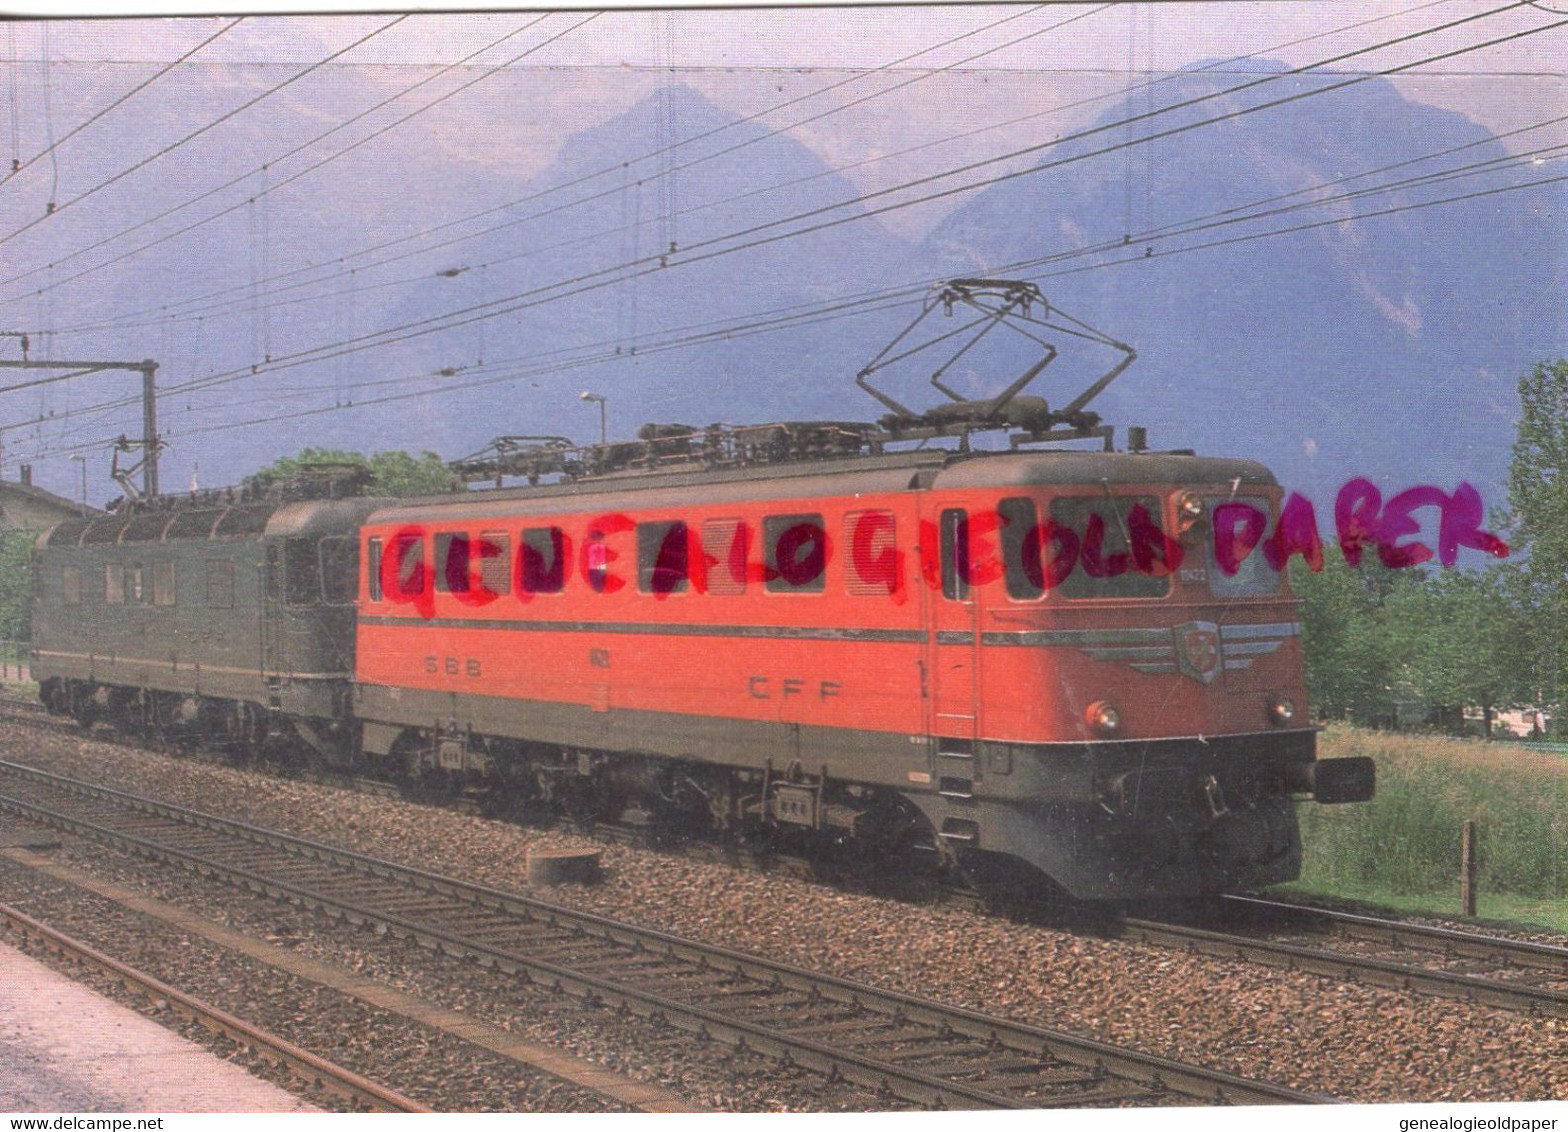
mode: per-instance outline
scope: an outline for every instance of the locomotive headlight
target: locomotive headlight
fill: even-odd
[[[1276,726],[1288,726],[1296,717],[1296,705],[1289,696],[1279,695],[1268,700],[1267,711],[1270,722]]]
[[[1111,737],[1119,734],[1122,726],[1120,715],[1116,708],[1108,702],[1103,700],[1091,703],[1085,711],[1085,720],[1092,731],[1104,737]]]

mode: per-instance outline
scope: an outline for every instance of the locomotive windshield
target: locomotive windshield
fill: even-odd
[[[1238,571],[1232,575],[1225,574],[1216,563],[1214,540],[1206,539],[1207,571],[1210,591],[1215,597],[1224,598],[1267,596],[1278,593],[1281,589],[1283,572],[1274,570],[1263,555],[1263,538],[1240,563]],[[1273,516],[1271,504],[1261,497],[1240,497],[1233,500],[1227,499],[1223,502],[1234,502],[1250,506],[1265,515]]]
[[[1050,504],[1050,517],[1053,523],[1077,533],[1083,549],[1073,570],[1060,583],[1056,591],[1066,599],[1139,598],[1160,598],[1169,592],[1169,577],[1129,568],[1118,571],[1107,566],[1120,555],[1131,555],[1130,516],[1135,508],[1141,507],[1146,520],[1160,528],[1163,513],[1159,500],[1152,496],[1075,496],[1054,498]],[[1089,553],[1097,544],[1098,555]]]

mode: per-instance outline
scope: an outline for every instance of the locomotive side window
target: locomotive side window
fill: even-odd
[[[227,559],[207,559],[205,563],[206,577],[206,605],[211,608],[234,608],[234,566],[232,561]]]
[[[683,520],[660,522],[646,522],[637,524],[638,579],[640,592],[662,595],[685,592],[689,589],[688,526]]]
[[[152,592],[153,604],[160,606],[173,606],[176,600],[175,581],[175,563],[171,560],[154,563],[152,570]]]
[[[894,592],[898,584],[896,522],[892,512],[885,510],[868,510],[847,513],[844,525],[844,544],[847,548],[846,588],[850,594],[860,596],[885,597]]]
[[[321,599],[321,579],[316,545],[313,540],[306,538],[288,538],[284,542],[285,592],[287,604],[294,606],[305,606],[318,604]]]
[[[383,549],[382,539],[378,537],[368,539],[368,593],[371,601],[379,602],[383,599],[381,576]]]
[[[998,509],[1002,524],[1000,532],[1006,589],[1010,597],[1019,600],[1037,600],[1044,595],[1043,565],[1041,560],[1042,548],[1037,526],[1037,511],[1033,500],[1015,497],[1001,500]]]
[[[1143,496],[1081,496],[1053,498],[1050,507],[1051,521],[1074,530],[1082,543],[1076,566],[1057,588],[1062,597],[1071,599],[1118,598],[1156,598],[1165,596],[1169,589],[1169,577],[1140,572],[1130,562],[1129,518],[1135,508],[1142,507],[1149,522],[1158,528],[1161,522],[1161,510],[1156,498]]]
[[[425,562],[424,540],[420,535],[400,535],[393,539],[391,549],[396,580],[396,592],[406,595],[421,593],[429,582],[429,576]]]
[[[146,604],[148,596],[147,588],[144,584],[144,571],[140,565],[131,565],[125,576],[127,600],[135,604]]]
[[[969,556],[970,546],[967,511],[954,508],[942,510],[939,523],[941,576],[943,597],[953,600],[967,600],[969,595]]]
[[[439,593],[466,593],[470,591],[470,567],[471,541],[465,533],[440,533],[435,536],[435,551],[437,568],[434,586]]]
[[[321,539],[319,546],[320,569],[323,586],[323,601],[329,605],[353,605],[357,594],[357,544],[353,539],[345,536],[332,536]]]
[[[511,592],[511,539],[509,533],[498,531],[486,531],[481,533],[478,548],[480,580],[485,589],[494,594],[503,595]]]
[[[705,520],[702,527],[701,537],[703,552],[715,561],[707,570],[707,591],[709,595],[736,596],[746,592],[750,531],[745,522],[737,518],[718,518]]]
[[[824,592],[827,552],[827,536],[820,514],[794,514],[764,517],[763,527],[766,588],[768,592]]]
[[[559,593],[563,590],[565,575],[565,535],[560,527],[529,528],[522,531],[518,569],[520,589],[528,593]]]
[[[106,563],[105,568],[105,600],[107,604],[125,604],[125,566],[120,563]]]
[[[65,606],[75,606],[81,604],[81,584],[82,578],[80,566],[63,566],[62,571],[62,601]]]

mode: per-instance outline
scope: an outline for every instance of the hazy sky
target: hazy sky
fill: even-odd
[[[1360,54],[1332,65],[1336,71],[1387,70],[1484,38],[1499,38],[1552,20],[1551,8],[1531,0],[1329,0],[1295,3],[1218,0],[1209,3],[877,6],[773,9],[746,6],[674,11],[608,11],[544,47],[520,65],[532,68],[574,67],[712,69],[936,68],[1107,78],[1253,55],[1301,68],[1448,21],[1489,12],[1500,14],[1441,34]],[[1460,111],[1501,133],[1523,123],[1543,104],[1568,102],[1562,83],[1568,36],[1557,30],[1401,71],[1400,85],[1408,97]],[[231,17],[196,18],[85,19],[7,24],[0,46],[24,75],[42,61],[171,62],[222,27]],[[390,15],[268,16],[263,6],[192,57],[192,64],[297,65],[313,63],[390,23]],[[533,12],[437,13],[410,15],[333,61],[339,66],[451,64],[536,17]],[[477,68],[501,62],[517,51],[513,40],[470,61]],[[541,29],[563,30],[580,16],[551,16]],[[91,13],[91,1],[66,10]]]
[[[1405,98],[1461,113],[1499,134],[1568,113],[1568,29],[1559,28],[1405,70],[1420,59],[1568,19],[1568,0],[1422,0],[1292,3],[978,5],[455,13],[231,16],[13,21],[0,28],[0,166],[22,165],[0,194],[0,327],[55,328],[36,348],[90,356],[156,354],[175,376],[267,357],[269,340],[292,343],[376,328],[445,268],[498,256],[480,241],[377,267],[270,309],[262,304],[268,279],[500,205],[554,169],[562,144],[668,87],[690,86],[719,108],[800,142],[862,193],[881,193],[975,161],[994,174],[1030,165],[1028,147],[1045,145],[1123,104],[1166,73],[1202,64],[1224,73],[1326,64],[1333,72],[1390,72]],[[9,453],[55,452],[79,437],[49,415],[81,398],[74,388],[47,386],[10,399],[0,422]],[[143,308],[248,283],[255,298],[204,329],[150,317]],[[868,220],[903,241],[918,241],[967,196],[956,192]],[[370,355],[292,375],[292,381],[379,380],[383,359]],[[1516,153],[1568,140],[1561,123],[1503,139]],[[452,306],[481,296],[484,276],[475,270],[436,298]],[[1153,184],[1141,158],[1127,157],[1108,174],[1110,184]],[[681,176],[679,204],[701,195],[700,172]],[[1376,152],[1346,155],[1345,174],[1378,164]],[[220,219],[182,238],[178,228],[212,212]],[[1400,37],[1484,16],[1404,43]],[[129,323],[119,331],[93,331],[108,319]],[[62,456],[43,475],[75,470]],[[317,146],[309,139],[354,122]],[[105,429],[134,427],[109,414]],[[30,414],[47,423],[18,432]],[[344,161],[312,163],[342,149]]]
[[[1033,6],[927,5],[772,9],[745,6],[669,12],[610,12],[596,20],[593,32],[564,40],[536,62],[573,65],[712,67],[860,67],[887,63]],[[1506,1],[1371,2],[1367,0],[1295,3],[1226,1],[1188,4],[1041,5],[1057,21],[1073,20],[1069,49],[1047,36],[986,57],[983,67],[1127,71],[1131,67],[1163,69],[1286,43],[1275,55],[1293,65],[1304,65],[1361,41],[1364,30],[1316,39],[1325,31],[1364,23],[1385,39],[1442,21],[1506,6]],[[246,9],[258,14],[202,54],[210,62],[308,62],[387,21],[387,15],[268,16],[264,4]],[[60,22],[49,27],[51,58],[102,60],[170,60],[222,25],[219,18]],[[519,13],[422,13],[343,60],[356,63],[448,63],[466,54],[519,19]],[[1432,68],[1450,73],[1561,74],[1562,40],[1536,37]],[[18,57],[38,59],[41,24],[14,27]],[[930,52],[909,65],[941,66],[974,49],[974,40],[944,52]],[[1526,2],[1510,15],[1516,27],[1527,27],[1549,13]],[[1388,52],[1365,58],[1376,67],[1402,60]],[[12,3],[7,12],[26,15],[38,5]],[[73,14],[93,11],[91,1],[67,7]],[[592,5],[564,4],[561,9],[593,10]],[[179,11],[179,0],[159,10]],[[210,13],[211,5],[187,4]]]

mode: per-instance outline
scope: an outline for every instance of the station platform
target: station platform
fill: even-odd
[[[103,996],[5,944],[0,944],[0,1114],[101,1113],[315,1112],[316,1107],[226,1061],[142,1015]]]

